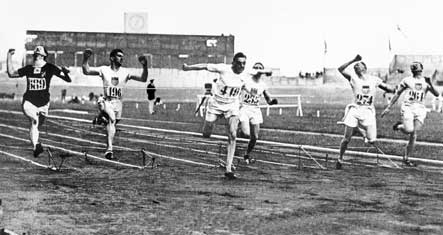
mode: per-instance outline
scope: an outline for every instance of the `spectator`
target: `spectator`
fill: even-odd
[[[147,90],[146,90],[148,98],[148,110],[150,114],[154,114],[154,103],[156,99],[155,95],[156,89],[154,83],[154,79],[151,79],[149,84],[147,86]]]
[[[61,92],[61,99],[62,103],[65,103],[66,99],[67,90],[66,89],[62,89]]]
[[[90,92],[89,95],[89,101],[94,101],[95,96],[93,92]]]

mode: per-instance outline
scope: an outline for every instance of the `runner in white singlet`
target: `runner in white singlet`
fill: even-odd
[[[269,76],[273,74],[270,72],[266,74],[260,74],[254,75],[250,77],[245,80],[245,84],[242,90],[240,103],[240,113],[239,117],[240,121],[240,127],[243,134],[250,138],[246,152],[244,156],[244,161],[248,164],[254,161],[250,154],[252,151],[255,145],[259,135],[260,125],[263,121],[262,113],[259,104],[261,97],[264,97],[266,101],[269,105],[273,105],[278,103],[277,99],[271,99],[270,95],[267,90],[267,86],[263,79],[264,75]],[[260,70],[264,70],[264,67],[262,63],[259,62],[254,64],[253,69]]]
[[[356,127],[360,131],[368,142],[372,144],[376,141],[377,131],[376,127],[375,110],[374,104],[377,87],[389,92],[394,92],[394,88],[391,88],[379,78],[367,74],[367,68],[365,63],[361,61],[361,56],[357,55],[354,59],[344,64],[338,68],[339,72],[349,81],[353,91],[354,101],[345,108],[345,115],[342,122],[345,126],[345,133],[340,145],[340,154],[336,164],[336,169],[341,169],[342,167],[343,156],[352,137]],[[355,76],[348,74],[345,70],[347,67],[355,62],[359,62],[354,65]]]
[[[142,82],[146,82],[148,76],[147,61],[146,57],[142,56],[138,57],[143,69],[141,76],[130,75],[126,69],[122,67],[122,64],[124,55],[122,49],[115,49],[111,51],[110,58],[111,66],[101,66],[96,70],[90,69],[88,62],[92,54],[91,49],[85,49],[83,56],[83,62],[82,66],[83,72],[86,75],[100,76],[102,78],[104,91],[104,97],[103,102],[99,102],[99,116],[95,120],[101,120],[105,119],[107,134],[107,149],[104,156],[108,159],[115,159],[113,153],[113,140],[116,129],[115,124],[121,119],[122,111],[122,96],[123,98],[122,90],[127,82],[131,80]]]
[[[401,122],[397,122],[393,127],[395,131],[399,130],[408,135],[409,135],[409,140],[404,153],[403,162],[406,166],[415,166],[415,164],[409,161],[409,157],[413,151],[417,136],[417,131],[421,130],[427,113],[424,102],[426,94],[429,91],[438,98],[439,94],[432,84],[431,79],[422,75],[423,69],[423,65],[419,62],[413,62],[410,67],[411,68],[412,76],[407,77],[402,80],[399,85],[399,88],[391,101],[381,115],[382,117],[389,112],[391,107],[398,99],[403,92],[403,91],[407,91],[401,106]]]

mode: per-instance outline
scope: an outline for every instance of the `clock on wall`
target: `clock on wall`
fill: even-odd
[[[125,13],[125,33],[148,33],[147,20],[147,13],[141,12],[133,12],[131,13]]]

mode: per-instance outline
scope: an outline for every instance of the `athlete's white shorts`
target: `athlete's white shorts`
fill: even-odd
[[[36,106],[30,102],[26,100],[25,100],[22,105],[23,113],[28,117],[34,120],[38,120],[38,116],[41,115],[46,116],[48,115],[49,105],[50,104],[49,101],[46,105],[39,107]]]
[[[376,125],[375,110],[373,106],[363,106],[352,104],[347,106],[345,111],[345,115],[343,119],[343,124],[352,128],[359,127],[363,128],[366,132],[366,138],[371,142],[376,140],[377,132]]]
[[[108,114],[111,118],[112,118],[114,115],[116,120],[122,119],[121,118],[122,114],[122,107],[123,109],[122,101],[119,99],[105,99],[104,104],[104,112]]]
[[[221,115],[222,115],[227,119],[231,117],[232,116],[238,116],[239,114],[239,105],[240,107],[239,101],[235,101],[232,103],[227,103],[227,104],[219,102],[213,98],[211,98],[208,102],[208,107],[206,112],[206,116],[205,120],[209,122],[213,122],[218,119],[216,118]]]
[[[241,105],[240,107],[239,114],[239,118],[240,122],[248,122],[253,125],[257,125],[263,123],[263,120],[262,113],[259,107],[255,106],[247,105]]]
[[[414,123],[413,125],[414,120],[418,120],[419,121],[423,124],[426,117],[427,113],[425,106],[420,104],[411,104],[403,103],[401,106],[401,115],[403,124],[406,125],[413,127]]]

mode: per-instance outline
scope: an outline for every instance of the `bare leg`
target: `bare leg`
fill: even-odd
[[[417,136],[417,131],[421,130],[423,125],[420,121],[416,120],[414,120],[414,130],[411,132],[409,132],[409,139],[408,143],[406,147],[404,159],[406,161],[408,161],[408,159],[411,155],[414,150]]]
[[[246,153],[248,155],[250,154],[255,146],[258,139],[259,132],[260,128],[260,125],[258,124],[254,125],[250,125],[251,128],[249,129],[251,130],[250,139],[248,145],[248,147]]]
[[[340,147],[340,151],[339,160],[343,160],[343,157],[349,143],[352,137],[353,131],[354,128],[347,126],[345,126],[345,131],[344,136],[341,142]]]
[[[39,136],[39,132],[38,128],[39,124],[38,119],[30,118],[31,122],[30,130],[29,133],[31,142],[33,146],[34,151],[38,142]]]
[[[228,130],[228,138],[227,153],[226,168],[226,172],[231,172],[232,170],[231,169],[236,147],[236,137],[238,126],[239,120],[237,116],[231,116],[228,121],[227,132]]]
[[[202,130],[203,137],[208,138],[210,137],[213,131],[214,126],[214,122],[210,122],[205,120],[203,126],[203,132]]]

